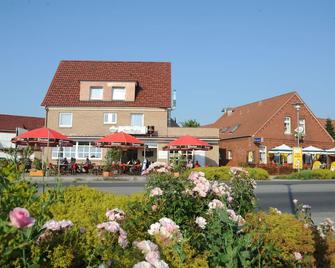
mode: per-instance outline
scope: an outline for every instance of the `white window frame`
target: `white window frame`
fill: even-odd
[[[232,160],[233,156],[232,150],[227,150],[227,160]]]
[[[262,164],[267,164],[267,146],[263,145],[260,145],[259,148],[259,163]],[[264,156],[264,158],[261,157]]]
[[[133,125],[133,123],[132,116],[135,115],[141,115],[142,117],[142,122],[141,126],[137,126],[135,127],[143,127],[144,125],[144,114],[142,113],[131,113],[130,116],[131,117],[130,120],[130,125],[133,126],[134,126],[136,125]]]
[[[59,127],[64,128],[71,128],[72,126],[73,118],[73,114],[69,112],[62,112],[60,113],[59,114]],[[65,125],[61,124],[61,119],[63,115],[70,115],[71,117],[71,123],[69,125]]]
[[[112,87],[112,100],[115,101],[125,101],[126,97],[126,88],[124,87]],[[121,98],[120,96],[120,91],[115,97],[114,92],[115,91],[117,90],[121,90],[123,91],[122,96]]]
[[[104,124],[117,124],[117,113],[111,112],[105,112],[103,115],[103,120]],[[112,119],[114,115],[114,121],[109,121],[107,120],[106,122],[106,115],[108,120],[109,119],[109,115],[111,115]]]
[[[299,121],[299,127],[303,127],[303,133],[301,134],[305,135],[306,133],[306,120],[304,118],[300,118]]]
[[[90,100],[103,100],[103,91],[104,91],[103,87],[102,87],[92,86],[94,87],[90,87],[90,97],[89,95]],[[92,95],[92,91],[95,90],[101,90],[101,97],[99,94],[99,97],[94,97],[93,99]]]
[[[63,147],[60,156],[61,160],[64,156],[64,154],[70,154],[70,156],[75,158],[77,160],[84,160],[87,158],[85,157],[78,157],[79,153],[79,151],[78,149],[80,145],[79,146],[79,142],[75,142],[77,143],[72,146],[74,147]],[[102,148],[98,148],[93,145],[92,146],[92,142],[89,142],[88,147],[88,155],[90,160],[102,160]],[[57,160],[58,158],[59,147],[52,147],[52,158],[53,160]],[[95,151],[100,150],[99,155],[100,153],[100,157],[91,157],[91,156],[93,152],[92,148],[94,148]]]
[[[292,121],[291,117],[287,116],[284,119],[284,134],[286,135],[290,135],[292,132]],[[289,129],[286,129],[286,125],[287,123],[289,127],[287,128]]]

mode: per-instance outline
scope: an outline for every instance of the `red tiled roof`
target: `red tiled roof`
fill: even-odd
[[[144,107],[148,107],[167,108],[171,107],[171,64],[168,62],[123,62],[101,61],[61,61],[50,85],[47,93],[42,103],[42,106],[61,106],[65,107],[88,106],[110,106]],[[80,87],[80,81],[137,81],[138,85],[136,90],[135,102],[106,101],[102,102],[96,101],[79,101]]]
[[[233,108],[230,114],[225,114],[212,124],[205,126],[207,127],[220,128],[220,136],[222,139],[242,137],[246,137],[254,135],[266,122],[270,118],[289,100],[298,93],[294,92],[291,92],[286,94],[255,102],[241,106]]]
[[[44,126],[45,120],[44,118],[37,117],[23,116],[0,114],[0,131],[5,132],[15,132],[17,127],[18,128],[23,128],[29,130],[30,130]]]

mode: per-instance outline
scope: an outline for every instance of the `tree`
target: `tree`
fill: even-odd
[[[328,133],[335,139],[335,132],[332,120],[329,117],[326,121],[326,123],[325,127]]]
[[[183,122],[181,122],[182,127],[195,127],[195,128],[200,126],[200,123],[195,119],[189,119],[191,120],[187,120]]]

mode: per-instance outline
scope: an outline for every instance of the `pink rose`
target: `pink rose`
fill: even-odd
[[[152,210],[155,211],[157,210],[158,206],[155,204],[156,205],[152,205]]]
[[[17,228],[21,228],[30,227],[35,223],[35,219],[31,217],[30,218],[30,214],[28,210],[24,208],[20,208],[18,207],[10,211],[9,216],[11,223],[11,224]]]

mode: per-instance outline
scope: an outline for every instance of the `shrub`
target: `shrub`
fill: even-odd
[[[246,215],[246,219],[247,223],[244,231],[252,235],[253,242],[259,245],[259,264],[256,266],[267,267],[296,267],[296,265],[300,264],[304,267],[313,267],[315,261],[313,256],[314,250],[314,244],[312,230],[302,222],[297,220],[293,215],[278,212],[277,210],[270,210],[270,213],[260,212]],[[303,254],[301,262],[295,258],[295,252]]]
[[[307,180],[315,179],[324,180],[328,180],[335,179],[335,172],[325,169],[320,169],[318,170],[302,170],[299,172],[295,172],[289,175],[285,176],[281,176],[274,178],[277,179],[288,179]]]
[[[261,168],[246,168],[247,172],[248,171],[250,178],[254,179],[255,180],[265,180],[269,179],[269,174],[265,169]]]
[[[186,170],[183,175],[183,176],[188,177],[189,175],[192,171],[203,172],[205,173],[205,177],[209,180],[229,181],[233,176],[230,170],[230,167],[224,166],[220,167],[203,167],[195,168],[192,170]]]

